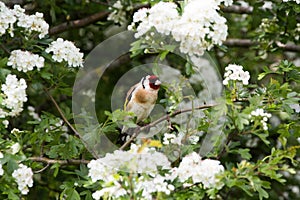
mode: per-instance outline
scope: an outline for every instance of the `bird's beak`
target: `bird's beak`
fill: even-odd
[[[154,84],[157,86],[161,85],[161,81],[160,80],[156,80]]]

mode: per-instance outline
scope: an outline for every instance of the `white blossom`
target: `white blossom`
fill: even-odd
[[[223,84],[227,86],[230,80],[237,81],[241,81],[243,85],[248,85],[249,83],[250,75],[248,71],[244,71],[242,66],[234,64],[229,64],[225,69]]]
[[[153,199],[152,193],[161,192],[165,193],[166,195],[170,195],[173,190],[175,189],[174,185],[168,183],[165,177],[160,175],[157,175],[153,177],[148,177],[140,176],[136,182],[135,184],[134,182],[135,187],[134,189],[135,193],[141,192],[142,190],[142,196],[144,199],[151,200]]]
[[[2,123],[6,129],[7,127],[8,129],[9,121],[8,120],[3,120]]]
[[[34,119],[38,121],[41,121],[41,119],[38,113],[35,112],[35,108],[33,106],[29,106],[27,107],[28,111],[28,114]]]
[[[205,50],[209,50],[216,44],[220,46],[227,36],[227,29],[226,20],[224,17],[220,16],[218,12],[220,3],[224,3],[226,5],[231,5],[233,0],[219,1],[221,0],[209,1],[189,0],[184,7],[182,15],[180,16],[177,10],[177,4],[170,2],[159,2],[149,9],[144,8],[137,11],[133,17],[133,23],[127,28],[130,30],[134,29],[137,24],[135,37],[139,38],[143,36],[149,40],[154,28],[157,32],[163,36],[167,36],[171,34],[174,40],[178,42],[180,51],[183,53],[191,55],[203,55]]]
[[[8,116],[17,116],[23,109],[23,103],[27,101],[26,89],[27,87],[25,80],[21,78],[19,81],[16,76],[17,75],[13,75],[9,74],[6,78],[6,80],[5,84],[2,84],[1,89],[3,93],[3,98],[2,105],[10,111],[6,112],[2,108],[0,113],[2,118]]]
[[[18,188],[21,192],[24,195],[28,194],[29,190],[28,187],[32,187],[33,185],[33,174],[32,169],[22,164],[19,164],[19,168],[13,171],[15,172],[12,173],[12,177],[15,178],[18,185]]]
[[[115,22],[113,23],[119,23],[120,25],[125,24],[127,20],[126,17],[126,11],[124,7],[121,3],[120,0],[116,1],[113,5],[112,8],[110,6],[110,9],[114,9],[110,14],[109,14],[107,19],[113,21]]]
[[[16,18],[13,14],[12,10],[7,7],[6,6],[3,2],[0,2],[0,36],[6,33],[7,29],[13,29],[13,25],[16,21],[17,20]]]
[[[216,177],[216,175],[223,171],[224,171],[224,167],[221,165],[219,161],[215,160],[208,159],[202,160],[201,159],[200,155],[195,152],[193,152],[183,158],[178,168],[173,169],[170,176],[173,177],[170,179],[174,179],[176,176],[179,178],[180,182],[185,182],[190,178],[192,178],[193,183],[202,183],[204,188],[210,188],[217,187],[219,184],[218,180]]]
[[[24,32],[29,34],[33,33],[37,33],[40,35],[38,35],[40,39],[45,37],[48,33],[49,26],[45,20],[43,18],[43,14],[37,12],[33,15],[29,15],[25,14],[25,10],[20,7],[19,5],[15,5],[13,10],[6,7],[4,3],[0,2],[0,35],[6,34],[6,30],[13,38],[14,34],[13,32],[14,30],[14,25],[25,29]]]
[[[109,182],[114,180],[113,175],[114,174],[116,173],[115,169],[114,169],[111,167],[104,164],[101,160],[102,159],[97,159],[99,160],[91,160],[89,164],[87,165],[89,169],[89,173],[88,176],[91,177],[92,181],[95,182],[99,180],[103,180],[104,181]]]
[[[130,150],[128,151],[117,150],[112,153],[107,153],[105,157],[99,159],[89,163],[88,167],[90,168],[90,172],[89,176],[94,180],[103,180],[104,177],[109,177],[109,173],[111,175],[117,171],[114,170],[120,170],[133,172],[138,173],[157,173],[159,168],[170,169],[170,163],[165,155],[159,152],[155,151],[155,149],[146,147],[141,148],[141,146],[139,145],[132,144]]]
[[[157,32],[165,35],[169,35],[173,28],[175,24],[174,22],[178,19],[179,15],[177,10],[176,9],[177,7],[175,3],[169,2],[159,2],[149,9],[145,8],[143,8],[139,10],[134,14],[133,19],[133,24],[131,24],[131,27],[134,27],[136,22],[138,25],[136,29],[137,31],[135,35],[136,38],[138,38],[149,32],[153,26],[155,28]]]
[[[176,41],[180,42],[180,52],[191,55],[203,55],[205,50],[209,50],[216,44],[220,45],[226,39],[227,35],[227,30],[226,19],[217,13],[218,5],[215,1],[206,1],[190,0],[184,8],[184,11],[180,19],[176,22],[175,27],[172,31],[173,36]]]
[[[112,153],[107,153],[105,157],[93,160],[88,164],[89,172],[88,176],[91,177],[92,181],[95,182],[99,180],[103,182],[104,189],[97,191],[93,194],[93,199],[100,199],[103,195],[107,195],[110,197],[114,197],[116,198],[127,194],[126,190],[118,183],[122,182],[122,177],[117,173],[121,171],[125,172],[129,172],[135,176],[139,174],[145,173],[151,176],[153,178],[142,179],[144,178],[134,179],[138,181],[134,185],[134,190],[137,192],[143,190],[144,197],[148,195],[153,192],[164,192],[170,195],[170,192],[173,187],[166,183],[163,177],[158,175],[158,169],[170,169],[170,163],[165,155],[161,153],[156,151],[153,148],[143,147],[139,145],[132,144],[130,150],[126,151],[117,150]],[[151,191],[146,189],[145,187],[150,185],[148,184],[154,185]],[[109,187],[106,185],[109,184]]]
[[[49,25],[45,21],[43,18],[43,13],[36,12],[34,15],[27,15],[23,13],[19,13],[19,15],[17,25],[26,29],[30,33],[35,32],[39,33],[39,38],[41,39],[45,37],[48,33]]]
[[[83,53],[81,53],[79,49],[71,42],[66,40],[65,42],[62,38],[58,38],[55,42],[54,40],[45,51],[48,53],[52,52],[53,53],[52,58],[55,61],[59,62],[63,62],[63,61],[67,62],[70,67],[82,67],[83,65]]]
[[[106,187],[93,193],[92,196],[95,200],[100,200],[102,196],[108,195],[106,196],[113,198],[118,198],[127,194],[127,192],[124,188],[123,189],[119,183],[114,183],[117,185]]]
[[[259,121],[262,126],[263,130],[268,130],[267,122],[269,118],[271,118],[272,115],[269,113],[264,112],[264,110],[260,108],[257,109],[251,112],[251,115],[250,113],[249,118],[251,118],[251,122],[255,121],[255,120]]]
[[[178,145],[183,145],[183,143],[182,142],[187,139],[191,144],[196,144],[199,140],[200,139],[198,135],[190,135],[188,136],[183,133],[184,132],[179,132],[178,135],[177,135],[173,133],[165,133],[163,138],[163,142],[161,142],[165,145],[173,144]]]
[[[179,136],[174,135],[176,134],[170,133],[172,134],[166,133],[164,134],[163,143],[164,145],[173,144],[182,145],[182,140],[184,136],[184,135],[182,132],[177,135]]]
[[[10,153],[14,155],[15,154],[19,152],[21,148],[21,147],[19,143],[16,143],[12,145],[8,151]]]
[[[19,71],[27,72],[28,71],[32,71],[34,68],[35,66],[39,71],[43,66],[44,68],[44,58],[28,51],[17,50],[13,50],[15,51],[12,51],[7,63],[8,66],[12,66],[12,68],[16,69]]]

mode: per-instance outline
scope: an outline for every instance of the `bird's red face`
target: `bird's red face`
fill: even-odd
[[[157,76],[153,75],[152,75],[147,79],[149,80],[149,84],[150,88],[155,89],[153,90],[158,90],[160,87],[161,83]]]

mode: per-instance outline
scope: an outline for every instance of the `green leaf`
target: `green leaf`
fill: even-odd
[[[266,145],[269,145],[270,144],[270,140],[269,142],[267,138],[268,136],[268,134],[266,133],[259,133],[253,132],[253,134],[254,134],[260,138]]]
[[[41,71],[40,76],[41,74],[41,77],[48,80],[52,79],[53,76],[54,75],[45,71]]]
[[[269,198],[269,194],[265,191],[267,190],[262,189],[264,188],[258,187],[257,190],[259,194],[259,199],[262,200],[264,198]]]
[[[160,53],[159,59],[162,61],[163,61],[169,52],[170,51],[164,51]]]
[[[78,193],[75,188],[68,188],[66,189],[62,192],[62,193],[60,197],[62,200],[62,198],[66,200],[80,200],[80,195]]]
[[[189,62],[186,62],[185,67],[186,71],[185,69],[187,75],[192,75],[190,74],[194,73],[193,65]]]
[[[178,45],[165,45],[164,48],[166,50],[169,52],[173,52],[177,46]]]
[[[2,67],[1,71],[4,70],[3,68],[6,67],[8,59],[9,58],[5,57],[1,59],[0,62],[0,67],[1,69]]]
[[[262,72],[264,73],[259,74],[257,79],[260,80],[261,80],[269,73]]]
[[[52,165],[50,169],[54,169],[53,176],[56,177],[57,176],[59,171],[60,165],[59,163],[56,163]]]
[[[7,75],[11,73],[11,70],[10,70],[3,68],[0,67],[0,81],[4,81],[7,76]]]
[[[251,159],[252,155],[248,152],[251,150],[247,148],[245,149],[240,149],[242,148],[238,149],[230,150],[229,152],[233,153],[237,153],[241,155],[242,158],[247,160]]]

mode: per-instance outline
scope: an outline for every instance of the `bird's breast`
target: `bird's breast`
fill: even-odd
[[[150,91],[144,90],[141,90],[137,91],[135,95],[135,99],[137,103],[146,104],[155,104],[155,103],[157,99],[157,91]]]

